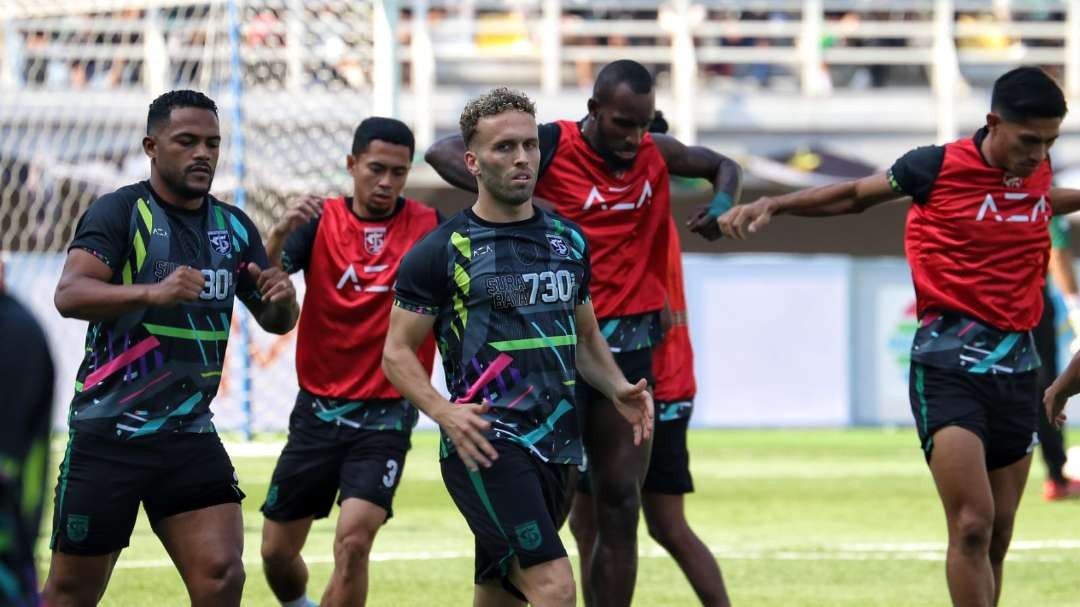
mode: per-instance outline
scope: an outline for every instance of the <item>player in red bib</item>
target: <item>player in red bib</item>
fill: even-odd
[[[737,198],[741,175],[738,164],[704,147],[687,147],[674,138],[646,132],[654,116],[655,95],[652,77],[642,65],[622,59],[605,66],[598,75],[584,120],[560,121],[539,126],[541,165],[535,195],[559,214],[581,226],[592,251],[592,296],[601,328],[621,369],[633,382],[643,377],[653,384],[652,351],[661,336],[659,316],[665,302],[666,252],[668,248],[667,222],[670,216],[669,175],[710,179],[716,192],[712,204],[691,220],[692,228],[708,238],[720,237],[714,219]],[[594,549],[582,556],[582,579],[587,604],[630,605],[637,569],[637,531],[643,482],[651,444],[633,447],[624,421],[600,394],[578,379],[585,440],[594,501],[579,495],[573,508],[593,508],[598,532]],[[464,146],[459,135],[439,140],[426,154],[427,161],[452,185],[475,192],[476,180],[464,167]]]
[[[859,212],[878,204],[911,196],[904,243],[916,292],[919,325],[911,351],[910,399],[920,441],[946,513],[948,531],[947,580],[953,604],[987,606],[996,604],[1001,592],[1003,563],[1012,534],[1015,515],[1029,470],[1038,414],[1042,415],[1036,385],[1039,362],[1031,332],[1040,319],[1049,245],[1047,224],[1052,214],[1066,214],[1080,209],[1080,191],[1053,187],[1048,151],[1058,136],[1067,107],[1060,87],[1040,69],[1025,66],[1006,73],[995,82],[986,125],[973,136],[940,146],[920,147],[900,157],[888,172],[849,182],[810,189],[733,208],[717,221],[725,235],[739,238],[761,229],[773,214],[825,216]],[[1061,412],[1056,399],[1053,406],[1052,418]]]
[[[393,286],[401,259],[410,247],[438,225],[437,211],[401,195],[411,166],[415,139],[406,125],[395,119],[374,117],[363,120],[356,130],[346,167],[353,179],[353,196],[324,199],[305,195],[294,202],[267,239],[268,256],[290,273],[304,271],[306,290],[298,329],[296,363],[300,389],[290,420],[288,441],[277,463],[262,510],[265,517],[261,552],[267,581],[278,600],[289,607],[307,607],[307,569],[300,553],[314,519],[328,516],[336,496],[340,509],[334,543],[334,568],[321,605],[364,605],[368,584],[368,557],[376,532],[392,514],[392,500],[400,479],[417,411],[386,378],[380,366],[393,298]],[[418,355],[430,374],[433,362],[434,343],[430,338]]]

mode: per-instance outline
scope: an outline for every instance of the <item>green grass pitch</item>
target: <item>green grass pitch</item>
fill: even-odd
[[[690,433],[691,465],[698,491],[687,499],[689,522],[719,558],[733,604],[757,606],[925,606],[949,604],[944,575],[944,517],[912,430],[857,429],[789,431],[695,430]],[[471,605],[472,536],[444,490],[439,476],[435,433],[417,432],[395,503],[396,514],[376,539],[371,567],[370,606]],[[1002,605],[1080,605],[1080,501],[1045,503],[1041,497],[1043,470],[1037,459],[1021,507],[1007,566]],[[181,580],[142,515],[128,549],[123,552],[102,605],[170,607],[188,604]],[[276,459],[269,455],[233,457],[247,499],[244,503],[246,582],[244,605],[276,605],[264,579],[258,557],[262,517],[258,511]],[[696,597],[676,566],[647,535],[642,522],[636,605],[694,605]],[[330,573],[334,511],[330,520],[316,522],[304,551],[311,570],[310,597],[318,598]],[[564,527],[563,539],[573,555],[573,541]],[[47,564],[47,546],[41,542],[42,564]],[[53,477],[60,453],[54,453]]]

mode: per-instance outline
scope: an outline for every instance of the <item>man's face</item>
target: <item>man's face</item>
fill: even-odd
[[[152,168],[175,194],[184,199],[202,198],[210,191],[219,155],[221,139],[217,116],[210,110],[190,107],[172,109],[168,121],[143,140],[144,150],[151,159]]]
[[[408,146],[373,139],[364,151],[347,157],[347,168],[353,179],[355,201],[370,215],[376,217],[386,216],[393,211],[395,204],[405,185],[411,165],[411,158]]]
[[[1008,173],[1022,177],[1030,176],[1049,155],[1049,151],[1059,135],[1062,118],[1033,118],[1018,122],[1009,122],[994,112],[987,116],[987,123],[993,136],[990,143],[992,156]]]
[[[478,185],[486,190],[497,201],[510,205],[520,205],[529,201],[535,188],[540,159],[537,124],[534,117],[526,112],[511,110],[492,116],[484,117],[478,121],[475,133],[466,152],[466,164],[470,171],[479,178]]]
[[[651,91],[643,94],[634,93],[628,84],[622,83],[616,87],[610,98],[603,101],[590,99],[589,110],[597,124],[598,136],[595,143],[597,150],[609,165],[617,169],[627,169],[633,164],[644,136],[653,119],[655,107],[655,93]]]

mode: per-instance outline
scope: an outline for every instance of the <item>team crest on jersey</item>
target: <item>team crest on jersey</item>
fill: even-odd
[[[227,256],[231,251],[231,242],[228,230],[212,230],[208,232],[209,240],[214,251],[223,256]]]
[[[1023,178],[1018,176],[1012,175],[1006,173],[1003,177],[1003,185],[1008,188],[1014,188],[1014,189],[1023,187],[1024,182]]]
[[[551,248],[552,252],[561,257],[568,257],[569,253],[569,248],[565,241],[559,236],[551,234],[546,235]]]
[[[364,230],[364,246],[366,251],[372,255],[377,255],[382,252],[385,244],[386,227],[366,227]]]
[[[87,538],[89,530],[89,517],[85,515],[68,514],[67,519],[67,525],[66,532],[69,540],[73,542],[81,542]]]

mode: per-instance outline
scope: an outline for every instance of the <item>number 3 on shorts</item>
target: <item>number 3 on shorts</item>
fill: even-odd
[[[388,488],[393,488],[396,480],[399,467],[398,462],[393,459],[388,459],[386,465],[386,473],[383,477],[383,483]]]

